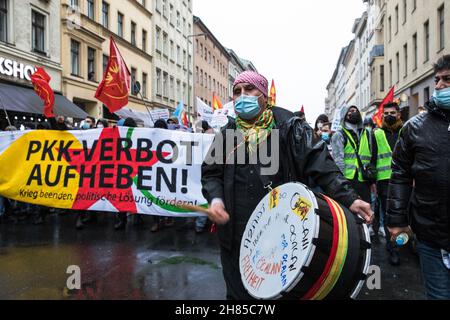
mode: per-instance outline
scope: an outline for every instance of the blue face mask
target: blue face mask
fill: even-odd
[[[235,110],[239,117],[245,120],[250,120],[255,118],[260,113],[261,109],[261,108],[258,102],[259,97],[253,96],[241,95],[235,102]]]
[[[330,134],[328,133],[322,133],[322,136],[321,137],[324,142],[329,142],[330,140]]]
[[[433,98],[437,106],[442,109],[450,109],[450,88],[444,88],[446,89],[436,90],[434,91]]]
[[[90,129],[90,125],[86,123],[82,125],[81,129],[84,130],[89,130]]]

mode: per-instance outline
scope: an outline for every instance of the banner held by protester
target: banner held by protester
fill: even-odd
[[[0,195],[17,201],[64,209],[138,213],[142,214],[181,217],[199,216],[199,214],[180,209],[180,204],[208,207],[201,191],[201,164],[212,144],[213,136],[151,129],[139,129],[120,127],[85,131],[30,131],[25,133],[5,132],[0,133],[0,141],[9,143],[0,143]]]

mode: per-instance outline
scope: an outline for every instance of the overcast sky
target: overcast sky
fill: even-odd
[[[270,83],[273,77],[277,91],[277,105],[297,112],[304,105],[308,122],[313,123],[319,114],[323,113],[326,94],[326,87],[334,71],[342,47],[346,46],[353,37],[351,30],[355,19],[361,16],[365,8],[362,0],[348,0],[342,1],[326,0],[194,0],[194,14],[200,17],[211,31],[224,46],[232,49],[241,57],[252,61],[260,73],[267,77]]]

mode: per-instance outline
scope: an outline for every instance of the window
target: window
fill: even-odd
[[[103,55],[103,74],[107,73],[106,72],[107,67],[109,59],[110,58],[106,55]]]
[[[156,29],[156,50],[160,52],[161,52],[161,28],[160,30],[157,26]]]
[[[80,6],[79,5],[78,0],[70,0],[70,4],[71,8],[76,9]]]
[[[425,50],[424,54],[425,58],[424,61],[426,62],[429,60],[430,56],[430,40],[429,25],[429,21],[426,21],[424,25],[424,50]]]
[[[405,24],[407,20],[407,0],[403,0],[403,24]]]
[[[425,103],[429,101],[430,99],[430,89],[431,88],[428,87],[424,88],[424,101]]]
[[[390,16],[388,19],[388,36],[389,42],[391,41],[392,37],[392,19]]]
[[[180,46],[177,46],[177,64],[180,65],[181,65],[181,50]]]
[[[200,86],[204,87],[203,86],[203,70],[201,70],[200,73]]]
[[[156,11],[161,12],[161,0],[156,0]]]
[[[408,73],[408,47],[406,43],[403,47],[404,55],[404,77],[407,77]]]
[[[173,5],[170,5],[169,16],[169,21],[173,26],[174,24],[174,22]]]
[[[80,71],[79,64],[79,53],[80,43],[74,40],[71,40],[71,71],[72,75],[73,75],[79,76]]]
[[[396,18],[395,25],[395,34],[397,34],[399,30],[399,9],[398,4],[395,8],[395,14]]]
[[[439,50],[440,50],[444,49],[445,45],[445,20],[444,5],[442,5],[438,10],[438,14],[439,32]]]
[[[107,2],[103,1],[102,4],[102,24],[105,28],[109,28],[109,4]]]
[[[45,16],[33,10],[32,11],[32,41],[33,51],[41,53],[45,53]]]
[[[179,31],[181,27],[181,16],[179,11],[177,11],[176,22],[176,26]]]
[[[87,15],[90,19],[94,20],[95,19],[94,6],[94,0],[87,0]]]
[[[384,73],[384,65],[380,65],[380,91],[383,92],[384,92],[385,88]]]
[[[134,46],[136,46],[136,24],[133,22],[131,22],[131,44]]]
[[[412,13],[415,12],[415,11],[417,7],[417,0],[413,0],[413,4]]]
[[[177,92],[176,99],[177,101],[181,101],[182,100],[181,93],[181,84],[180,80],[177,80],[177,85],[176,94]]]
[[[187,66],[187,55],[186,50],[183,50],[183,66],[186,70]]]
[[[208,87],[208,75],[205,71],[204,87],[207,89]]]
[[[8,0],[0,0],[0,41],[7,42],[8,40]]]
[[[137,95],[138,93],[138,92],[135,87],[136,81],[136,76],[137,70],[135,68],[131,68],[131,92],[133,95]]]
[[[131,45],[136,46],[136,22],[135,24],[132,20],[131,22]]]
[[[391,88],[393,84],[393,71],[392,60],[390,60],[389,63],[389,81]]]
[[[418,66],[418,47],[417,38],[417,34],[416,32],[413,36],[413,70],[416,70]]]
[[[186,101],[188,101],[187,92],[186,87],[187,89],[186,83],[183,83],[183,99]]]
[[[173,77],[170,77],[170,98],[171,100],[175,100],[175,82]]]
[[[168,34],[164,33],[163,34],[163,54],[166,56],[170,55],[169,54],[169,47],[168,38]]]
[[[142,31],[142,49],[145,53],[147,50],[147,31],[143,30]]]
[[[204,55],[205,61],[208,61],[208,51],[206,47],[205,46],[205,50]]]
[[[196,40],[196,52],[198,55],[199,51],[199,42],[197,38]]]
[[[88,72],[88,80],[91,81],[96,81],[95,72],[95,57],[96,53],[95,49],[88,47],[88,64],[87,68]]]
[[[118,16],[118,35],[121,37],[123,37],[123,22],[124,18],[123,13],[122,15],[119,11]]]
[[[197,65],[196,70],[196,75],[195,73],[196,77],[196,83],[199,83],[199,68]]]
[[[167,0],[162,0],[163,2],[163,6],[162,8],[163,12],[163,16],[167,18]]]
[[[400,59],[399,52],[397,52],[396,55],[396,64],[397,70],[396,68],[397,75],[396,73],[397,78],[396,79],[398,84],[400,80]]]
[[[146,73],[143,73],[142,76],[142,94],[144,98],[147,98],[147,81],[148,81],[147,79],[148,77]]]
[[[175,52],[174,43],[171,39],[170,44],[170,59],[173,61],[175,61]]]
[[[162,80],[161,77],[161,71],[162,70],[158,69],[156,71],[156,94],[161,96],[162,92],[161,81]]]
[[[168,75],[169,74],[165,73],[163,75],[163,95],[164,97],[168,97]]]

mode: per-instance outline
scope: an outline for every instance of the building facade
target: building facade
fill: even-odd
[[[433,64],[442,56],[450,53],[450,4],[444,0],[363,0],[367,5],[367,9],[363,16],[355,22],[354,28],[356,48],[358,55],[357,65],[358,75],[358,80],[356,92],[356,101],[367,115],[373,115],[381,102],[391,88],[395,88],[395,98],[400,100],[403,117],[407,119],[417,114],[418,107],[424,105],[431,97],[435,86]],[[347,70],[344,75],[345,81],[345,89],[340,88],[336,71],[328,86],[328,96],[326,100],[326,108],[331,115],[333,108],[340,107],[339,95],[340,90],[346,90],[347,103],[352,101],[351,97],[354,89],[353,72],[348,69],[351,63],[344,64]],[[364,28],[362,23],[365,16],[366,20]],[[332,96],[334,91],[336,95],[336,100]]]
[[[107,108],[95,98],[95,93],[103,77],[109,57],[110,37],[114,38],[123,57],[131,73],[132,83],[131,93],[127,108],[140,112],[147,112],[147,107],[155,107],[152,103],[153,85],[153,67],[152,44],[153,33],[152,26],[152,2],[148,1],[125,0],[121,1],[103,0],[61,0],[61,46],[63,71],[62,76],[62,91],[66,97],[95,118],[117,119],[116,115],[110,114]],[[139,94],[134,85],[137,81],[141,87]]]
[[[152,74],[154,78],[152,100],[156,108],[167,108],[173,111],[181,101],[187,107],[193,105],[193,94],[192,90],[193,86],[193,25],[192,0],[152,0],[154,16],[153,14],[152,24],[154,32],[153,41],[153,47],[154,65]],[[191,108],[191,115],[195,111]]]
[[[388,67],[387,78],[388,87],[395,86],[395,92],[396,98],[402,98],[402,107],[409,117],[416,115],[418,107],[425,104],[433,94],[434,88],[434,75],[433,64],[442,56],[450,53],[450,2],[443,0],[419,0],[415,1],[397,0],[386,1],[386,16],[384,32],[385,42],[385,63]]]
[[[224,104],[228,102],[229,96],[229,65],[231,58],[228,52],[217,39],[202,21],[199,17],[194,17],[194,34],[203,36],[196,37],[194,43],[195,95],[208,105],[212,106],[213,94]]]
[[[30,123],[34,124],[45,121],[43,114],[43,103],[34,92],[30,77],[35,71],[37,67],[42,67],[51,77],[50,85],[55,93],[56,111],[68,117],[84,116],[84,112],[77,112],[75,107],[71,113],[70,110],[73,105],[61,95],[62,83],[61,37],[60,30],[60,5],[58,1],[18,0],[0,0],[0,115],[1,127],[4,128],[5,123],[18,124]],[[69,107],[63,110],[64,105]]]
[[[228,101],[232,101],[233,97],[233,85],[235,80],[239,74],[245,71],[245,68],[241,61],[241,60],[237,55],[232,49],[227,49],[228,52],[230,56],[229,68],[228,69],[229,74],[228,93]]]

